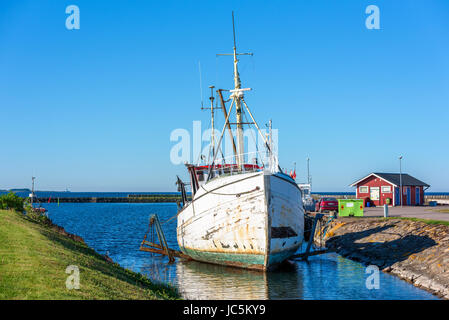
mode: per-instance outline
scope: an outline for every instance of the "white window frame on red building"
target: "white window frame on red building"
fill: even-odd
[[[360,186],[359,189],[359,193],[369,193],[369,186]],[[361,188],[366,188],[367,191],[365,192],[361,191]]]

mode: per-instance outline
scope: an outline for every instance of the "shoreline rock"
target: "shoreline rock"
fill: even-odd
[[[442,299],[449,299],[449,226],[433,224],[408,220],[375,218],[338,218],[327,223],[329,217],[325,216],[315,234],[314,240],[316,244],[320,244],[333,251],[349,259],[368,265],[376,265],[384,272],[392,274],[434,294]]]

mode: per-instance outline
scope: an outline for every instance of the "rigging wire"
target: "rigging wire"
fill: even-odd
[[[201,132],[200,143],[200,150],[198,156],[198,157],[195,163],[198,165],[199,165],[201,158],[203,149],[202,134]],[[211,120],[209,120],[209,123],[207,127],[210,128],[211,126]]]
[[[265,167],[265,165],[262,157],[259,151],[257,142],[255,137],[254,134],[253,130],[250,130],[250,132],[256,147],[256,155],[259,155],[260,161],[261,161],[263,166]],[[249,121],[246,114],[247,113],[243,113],[245,118],[245,120],[248,124],[249,122]],[[249,129],[251,129],[251,127],[252,126],[248,125]],[[249,149],[248,151],[248,156],[249,154]],[[256,160],[257,162],[257,157]]]

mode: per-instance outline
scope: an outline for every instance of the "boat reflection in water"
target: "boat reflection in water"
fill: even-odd
[[[294,264],[286,263],[276,271],[268,273],[223,266],[192,261],[181,261],[176,264],[176,285],[181,295],[186,299],[199,299],[203,300],[210,299],[240,300],[253,299],[301,299],[303,290],[302,281],[296,271],[297,266]]]
[[[380,288],[376,290],[367,289],[366,283],[368,275],[364,265],[344,258],[334,253],[329,253],[318,256],[310,257],[308,262],[303,261],[287,262],[277,269],[270,272],[265,272],[192,261],[177,260],[174,264],[167,264],[168,259],[155,255],[150,259],[146,259],[143,264],[135,266],[135,270],[144,274],[155,282],[170,283],[178,289],[182,298],[194,300],[213,300],[282,299],[312,299],[317,300],[338,299],[359,299],[363,300],[380,299],[406,300],[415,299],[438,299],[437,297],[391,275],[380,273],[379,277]]]

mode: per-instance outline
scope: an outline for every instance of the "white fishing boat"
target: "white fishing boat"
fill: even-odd
[[[245,100],[244,94],[250,88],[242,88],[238,68],[238,56],[249,53],[237,53],[233,17],[234,46],[232,55],[234,59],[234,90],[217,90],[225,116],[225,121],[217,146],[213,136],[211,140],[212,150],[207,164],[203,165],[186,164],[189,174],[192,199],[188,202],[184,184],[178,177],[178,183],[183,199],[177,218],[177,237],[180,250],[194,260],[218,264],[268,271],[293,255],[302,244],[304,229],[304,214],[301,191],[293,178],[282,172],[278,164],[278,160],[273,151],[273,144],[270,133],[269,139],[262,133]],[[268,163],[246,163],[249,157],[245,153],[243,125],[254,125],[264,142],[268,156]],[[232,164],[218,157],[225,132],[229,132],[234,152]],[[230,107],[228,112],[222,92],[229,92]],[[212,127],[214,122],[214,113],[213,96],[211,99]],[[250,116],[252,122],[242,122],[244,113]],[[236,143],[232,135],[231,125],[236,127]],[[235,122],[229,121],[235,108]]]

